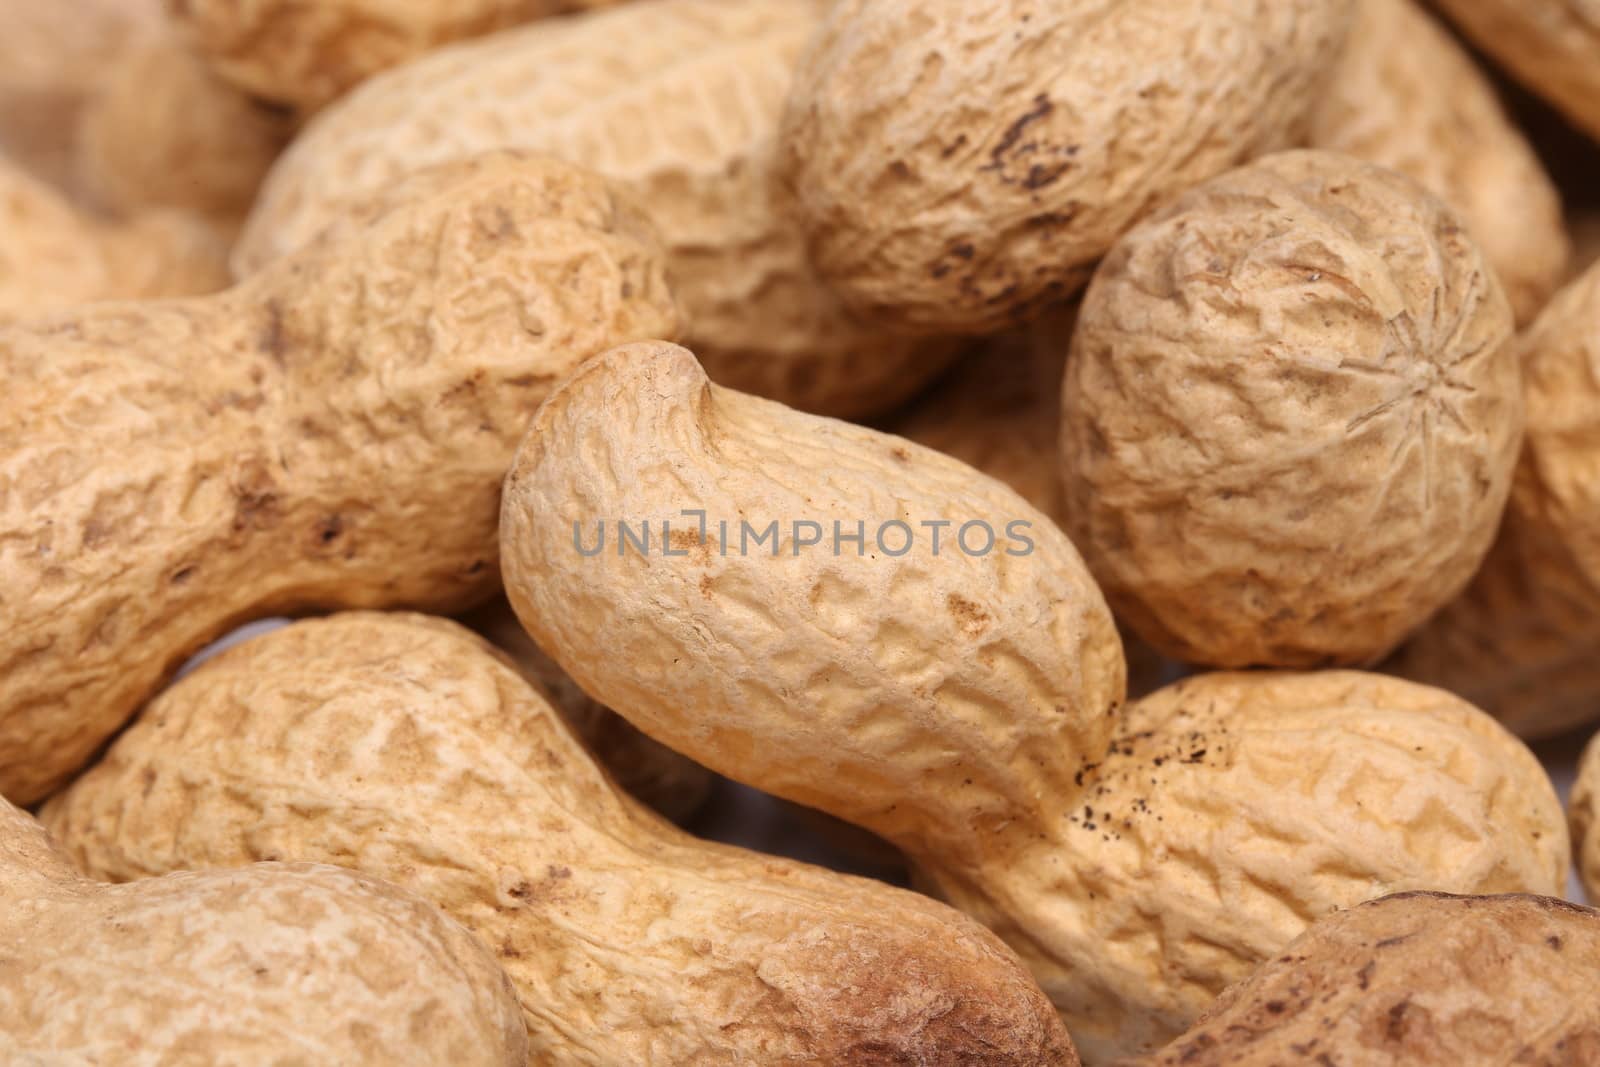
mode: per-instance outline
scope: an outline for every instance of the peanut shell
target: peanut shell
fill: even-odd
[[[564,164],[498,153],[418,174],[377,197],[306,249],[223,294],[194,300],[100,305],[0,330],[0,614],[23,622],[0,634],[0,793],[26,804],[61,784],[193,652],[245,619],[344,605],[413,605],[460,611],[490,596],[498,583],[496,532],[501,480],[528,420],[555,380],[588,356],[621,340],[674,334],[679,322],[653,231],[601,178]]]
[[[1103,263],[1083,303],[1064,388],[1063,441],[1067,528],[1123,621],[1157,650],[1177,660],[1224,667],[1366,665],[1388,653],[1464,587],[1490,547],[1508,493],[1524,422],[1510,308],[1493,272],[1457,218],[1438,200],[1395,172],[1332,153],[1301,151],[1267,157],[1194,188],[1130,233]]]

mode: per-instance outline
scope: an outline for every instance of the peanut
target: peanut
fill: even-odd
[[[144,299],[212,292],[227,285],[226,250],[216,233],[195,218],[169,211],[144,213],[126,222],[105,221],[79,210],[59,191],[0,158],[0,321],[39,316],[87,303],[118,299]]]
[[[781,163],[796,192],[820,276],[857,310],[916,330],[984,332],[1012,323],[1043,303],[1073,296],[1118,236],[1171,195],[1256,155],[1301,139],[1315,94],[1338,56],[1353,4],[1344,0],[838,0],[800,65],[784,121]]]
[[[1562,282],[1572,247],[1564,229],[1560,196],[1531,145],[1503,110],[1493,86],[1455,39],[1413,0],[1358,0],[1356,20],[1343,58],[1313,114],[1310,142],[1316,148],[1344,153],[1406,173],[1458,211],[1504,285],[1519,324],[1529,323]]]
[[[1064,1029],[1022,965],[991,934],[944,905],[876,883],[688,838],[615,789],[536,690],[479,639],[455,624],[423,617],[353,613],[289,626],[224,652],[158,698],[94,768],[47,805],[45,817],[76,861],[97,876],[127,879],[184,867],[236,866],[269,855],[331,861],[390,879],[434,901],[495,949],[523,997],[533,1061],[608,1066],[622,1064],[1077,1064]]]
[[[0,154],[50,183],[65,187],[73,180],[77,118],[120,50],[161,24],[161,0],[0,0],[0,117]]]
[[[775,159],[778,122],[796,58],[818,22],[823,0],[657,0],[575,18],[547,21],[441,52],[378,78],[323,114],[286,153],[270,177],[238,247],[234,266],[243,273],[304,242],[348,199],[381,188],[412,168],[499,146],[521,147],[580,163],[622,183],[649,210],[667,245],[672,283],[689,316],[689,339],[717,381],[828,414],[860,416],[889,410],[930,381],[955,353],[951,344],[903,338],[846,312],[814,277]]]
[[[1572,796],[1570,810],[1571,828],[1579,877],[1590,902],[1600,901],[1600,739],[1591,741],[1584,753]]]
[[[487,34],[533,19],[608,6],[622,0],[321,0],[309,4],[299,0],[259,0],[250,4],[229,0],[168,0],[169,8],[196,47],[221,76],[255,96],[305,112],[317,110],[366,78],[450,42]]]
[[[1316,1061],[1396,1067],[1455,1067],[1462,1064],[1579,1064],[1600,1061],[1600,1008],[1594,995],[1594,975],[1600,966],[1600,912],[1547,897],[1528,895],[1460,896],[1408,892],[1334,914],[1313,925],[1278,957],[1226,992],[1194,1029],[1155,1055],[1122,1062],[1121,1067],[1252,1067]]]
[[[711,793],[714,776],[702,767],[644,734],[614,712],[589,698],[528,636],[503,597],[463,618],[464,622],[510,657],[522,675],[540,690],[576,734],[625,790],[674,822],[683,823],[702,807]]]
[[[849,520],[872,517],[971,519],[1033,514],[1020,499],[967,467],[894,438],[798,413],[709,384],[685,351],[668,345],[627,345],[584,364],[539,410],[505,483],[501,554],[509,598],[532,637],[592,696],[714,771],[864,826],[902,848],[944,895],[1005,937],[1034,969],[1088,1060],[1153,1047],[1185,1029],[1220,991],[1330,910],[1399,889],[1559,892],[1569,863],[1564,817],[1549,781],[1532,755],[1486,715],[1441,691],[1358,673],[1198,676],[1112,715],[1122,684],[1113,627],[1070,545],[1049,526],[1026,558],[930,552],[926,539],[911,553],[806,551],[800,531],[780,531],[772,554],[731,543],[718,518]],[[663,537],[652,554],[613,545],[591,557],[595,516],[624,516]],[[661,528],[688,509],[706,512],[710,534]]]
[[[1600,24],[1592,0],[1434,0],[1473,42],[1596,139],[1600,139]]]
[[[1510,309],[1497,280],[1454,215],[1418,186],[1392,171],[1327,152],[1291,152],[1264,158],[1190,190],[1124,238],[1102,264],[1083,303],[1064,388],[1063,440],[1067,526],[1120,618],[1160,652],[1177,659],[1222,667],[1361,665],[1387,654],[1465,586],[1490,547],[1510,485],[1524,420]]]
[[[674,334],[678,324],[656,242],[643,220],[597,177],[563,164],[498,154],[418,174],[376,198],[304,250],[221,295],[197,300],[110,305],[0,330],[0,375],[8,385],[8,418],[0,427],[0,607],[20,624],[0,634],[0,792],[20,803],[38,799],[64,780],[197,648],[246,618],[343,605],[424,605],[447,611],[467,608],[495,590],[499,484],[529,416],[557,378],[589,355],[623,339]]]
[[[208,217],[231,231],[241,226],[259,186],[290,133],[287,117],[262,107],[212,75],[169,27],[129,43],[110,61],[80,112],[76,137],[76,183],[85,196],[112,213],[126,215],[157,207],[178,208]]]
[[[1532,738],[1551,736],[1600,718],[1600,487],[1593,474],[1600,459],[1600,424],[1595,415],[1600,389],[1594,369],[1600,362],[1600,264],[1558,294],[1533,326],[1518,339],[1512,353],[1522,367],[1527,409],[1526,442],[1515,473],[1508,509],[1494,549],[1468,589],[1422,629],[1391,664],[1403,676],[1450,688],[1494,714],[1520,735]]]
[[[209,1063],[264,1067],[305,1064],[518,1067],[527,1060],[527,1038],[515,996],[496,961],[470,934],[427,903],[380,882],[326,866],[264,864],[234,871],[176,874],[127,886],[97,885],[82,879],[32,818],[0,799],[0,1058],[10,1065],[115,1064],[124,1067]]]

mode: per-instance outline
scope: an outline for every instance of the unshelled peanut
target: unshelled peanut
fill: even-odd
[[[1433,0],[1478,46],[1513,73],[1522,82],[1566,114],[1571,121],[1600,141],[1600,17],[1592,0]]]
[[[1035,532],[1032,553],[933,551],[928,539],[871,541],[881,519],[964,523],[1038,514],[982,474],[897,438],[794,412],[710,384],[682,348],[632,344],[585,363],[540,409],[505,484],[501,553],[509,598],[531,635],[590,693],[656,736],[720,773],[867,827],[902,848],[942,893],[1010,940],[1055,1000],[1087,1061],[1155,1046],[1191,1025],[1209,1000],[1328,911],[1395,890],[1559,892],[1569,863],[1564,816],[1548,779],[1530,752],[1483,713],[1441,691],[1361,673],[1198,676],[1116,712],[1122,680],[1110,618],[1071,547],[1053,527]],[[868,544],[815,544],[807,518],[823,528],[866,520]],[[634,522],[633,542],[611,541],[594,553],[596,518]],[[782,517],[774,542],[753,546],[742,530]],[[647,525],[654,549],[636,544]]]
[[[817,26],[825,0],[653,0],[570,19],[550,20],[442,51],[377,78],[326,112],[288,150],[270,176],[238,248],[234,266],[245,273],[311,237],[349,198],[366,195],[417,167],[504,145],[525,148],[586,165],[623,184],[648,210],[668,246],[671,281],[688,315],[688,337],[717,381],[811,410],[852,417],[882,412],[911,396],[947,364],[955,349],[946,342],[905,339],[848,312],[816,280],[775,163],[778,123],[796,58]]]
[[[1067,527],[1122,621],[1158,650],[1178,660],[1221,667],[1367,665],[1388,653],[1464,587],[1489,550],[1508,493],[1523,429],[1522,391],[1509,306],[1495,275],[1456,216],[1414,182],[1392,171],[1332,153],[1299,150],[1266,157],[1191,189],[1126,236],[1102,263],[1084,300],[1065,379],[1062,443]]]
[[[1489,557],[1466,591],[1426,625],[1393,661],[1392,668],[1405,676],[1451,689],[1496,715],[1517,733],[1527,737],[1547,737],[1600,718],[1600,483],[1595,476],[1600,456],[1600,264],[1560,292],[1513,348],[1525,381],[1527,432],[1504,522]]]
[[[1405,173],[1458,211],[1502,282],[1519,323],[1529,323],[1562,282],[1572,248],[1563,224],[1561,198],[1531,145],[1503,109],[1493,85],[1463,47],[1414,0],[1357,0],[1357,17],[1343,57],[1313,111],[1310,144],[1317,148],[1345,153]]]
[[[1014,955],[986,930],[944,905],[877,883],[689,838],[617,790],[539,693],[484,642],[458,625],[427,617],[354,613],[294,624],[224,652],[158,698],[95,767],[47,806],[45,816],[74,858],[93,874],[125,880],[185,867],[236,866],[269,856],[329,861],[387,878],[434,901],[494,949],[523,996],[533,1062],[615,1067],[622,1064],[713,1065],[1072,1065],[1078,1061],[1051,1006]]]
[[[1594,974],[1600,967],[1600,911],[1534,895],[1454,896],[1434,892],[1394,895],[1324,918],[1248,978],[1223,994],[1194,1029],[1156,1054],[1120,1063],[1117,1067],[1271,1067],[1291,1063],[1324,1063],[1394,1067],[1458,1067],[1465,1064],[1586,1064],[1600,1062],[1600,999],[1595,996]]]
[[[645,735],[620,716],[587,696],[528,636],[503,597],[461,620],[509,656],[526,679],[537,687],[599,761],[627,792],[675,822],[683,823],[703,806],[712,791],[714,776],[698,764]]]
[[[784,122],[781,164],[797,195],[820,276],[858,310],[917,330],[988,331],[1030,315],[1038,305],[1073,296],[1118,236],[1170,196],[1258,154],[1291,146],[1303,138],[1311,106],[1340,51],[1353,6],[1345,0],[837,0],[799,66]]]
[[[223,77],[252,95],[305,112],[316,110],[368,77],[445,44],[490,33],[539,18],[609,6],[623,0],[316,0],[258,0],[249,4],[232,0],[167,0],[170,11],[193,45]]]
[[[386,884],[331,867],[272,863],[228,871],[176,874],[127,886],[98,885],[81,878],[30,816],[0,800],[0,1060],[15,1067],[106,1064],[135,1067],[223,1063],[243,1067],[325,1064],[353,1067],[520,1067],[527,1062],[527,1037],[516,997],[493,956],[464,929],[427,903]]]
[[[226,248],[218,234],[197,218],[171,211],[146,212],[122,223],[98,218],[76,207],[62,192],[0,158],[0,321],[34,317],[88,303],[120,299],[143,299],[209,293],[227,286]]]
[[[655,238],[645,220],[598,177],[565,164],[497,153],[415,175],[370,201],[307,248],[227,292],[197,300],[106,305],[0,330],[0,610],[20,623],[0,634],[0,792],[20,803],[40,798],[77,768],[190,654],[244,619],[322,607],[408,604],[457,611],[489,596],[497,586],[497,521],[501,479],[530,416],[553,382],[588,356],[624,339],[675,334],[679,324]]]

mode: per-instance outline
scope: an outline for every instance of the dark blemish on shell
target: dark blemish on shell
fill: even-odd
[[[284,323],[282,305],[276,299],[268,299],[264,306],[266,322],[258,337],[258,347],[280,365],[285,364],[289,343]]]
[[[1004,165],[1004,157],[1019,144],[1028,126],[1050,115],[1055,110],[1046,93],[1041,93],[1036,96],[1032,107],[1017,119],[1007,128],[1000,141],[991,152],[991,163],[985,169],[999,170]]]

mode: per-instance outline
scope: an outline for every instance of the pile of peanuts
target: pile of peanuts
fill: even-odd
[[[1565,808],[1550,772],[1600,724],[1600,17],[1590,0],[29,0],[0,0],[0,1036],[0,1065],[832,1066],[1600,1065],[1600,912],[1567,900],[1570,875],[1600,904],[1600,739],[1584,754]],[[694,835],[739,794],[725,779],[770,795],[868,878]]]

